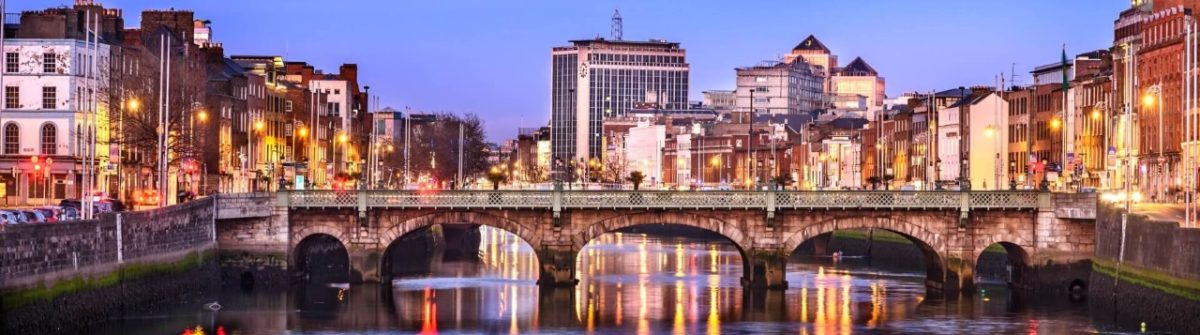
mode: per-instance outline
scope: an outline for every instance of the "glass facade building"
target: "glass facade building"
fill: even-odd
[[[571,41],[571,46],[557,47],[552,50],[551,93],[551,146],[556,164],[578,163],[592,159],[603,160],[604,147],[602,129],[604,118],[620,117],[637,107],[672,109],[683,109],[687,108],[689,71],[685,50],[677,43],[658,40],[644,41],[614,41],[595,39]]]

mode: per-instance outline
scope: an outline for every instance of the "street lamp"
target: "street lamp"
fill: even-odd
[[[1164,169],[1165,159],[1163,141],[1163,103],[1161,103],[1162,97],[1162,81],[1149,87],[1141,99],[1144,106],[1151,107],[1157,104],[1157,109],[1158,125],[1157,129],[1158,135],[1158,144],[1157,148],[1158,154],[1158,168],[1156,172],[1157,176],[1154,180],[1154,192],[1156,199],[1163,199]]]

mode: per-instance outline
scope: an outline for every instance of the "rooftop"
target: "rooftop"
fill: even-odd
[[[841,76],[878,76],[878,72],[860,57],[856,57],[853,61],[839,71]]]
[[[570,40],[570,42],[576,46],[586,46],[594,44],[620,45],[627,46],[648,46],[674,48],[679,48],[680,43],[657,39],[652,39],[645,41],[619,40],[607,40],[600,37],[592,39]]]
[[[807,37],[801,43],[797,44],[792,50],[795,51],[815,51],[827,53],[832,52],[812,34]]]

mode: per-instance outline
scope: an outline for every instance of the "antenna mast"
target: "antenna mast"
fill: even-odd
[[[612,17],[611,36],[614,40],[618,40],[619,41],[623,39],[623,20],[619,12],[619,9],[615,9]]]

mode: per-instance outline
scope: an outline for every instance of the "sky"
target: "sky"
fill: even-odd
[[[602,0],[580,1],[540,0],[417,1],[411,0],[98,0],[106,6],[124,9],[126,26],[137,26],[141,9],[192,9],[198,18],[212,20],[215,40],[224,44],[227,54],[283,55],[288,61],[305,61],[331,73],[342,63],[358,63],[361,84],[368,85],[384,106],[436,112],[473,113],[484,119],[491,142],[515,136],[518,127],[540,127],[549,121],[550,49],[577,38],[609,37],[612,12],[618,8],[624,19],[624,40],[665,39],[683,44],[691,67],[690,99],[700,101],[702,91],[734,88],[735,68],[778,58],[812,33],[846,64],[860,56],[886,78],[887,96],[981,84],[993,85],[998,74],[1010,75],[1015,65],[1017,84],[1030,83],[1029,71],[1036,66],[1060,61],[1063,44],[1070,55],[1111,46],[1113,22],[1129,0],[864,0],[852,1],[768,0],[721,1],[699,0],[654,1],[642,0]],[[9,0],[7,13],[72,4],[69,0]]]

